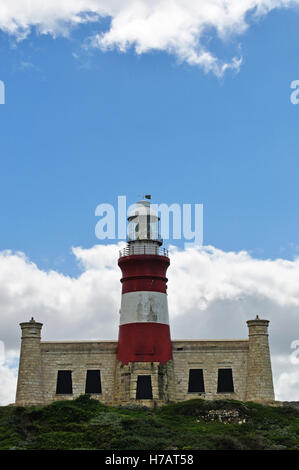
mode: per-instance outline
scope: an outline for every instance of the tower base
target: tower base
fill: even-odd
[[[171,401],[175,401],[175,386],[173,360],[169,360],[165,365],[158,362],[131,362],[125,365],[118,361],[116,365],[115,378],[114,400],[116,404],[127,404],[144,405],[149,407],[153,407],[161,405]]]

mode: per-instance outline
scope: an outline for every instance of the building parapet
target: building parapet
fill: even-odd
[[[241,340],[190,340],[178,340],[172,341],[172,348],[174,353],[182,351],[187,351],[210,350],[222,350],[220,349],[229,350],[249,350],[249,339]]]
[[[103,352],[116,353],[117,347],[117,341],[44,341],[40,343],[42,353],[68,352],[88,352],[88,351],[101,353]]]

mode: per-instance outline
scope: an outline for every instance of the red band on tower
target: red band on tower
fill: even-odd
[[[153,291],[166,293],[167,289],[167,283],[166,272],[170,263],[169,258],[165,256],[149,255],[130,255],[128,256],[119,258],[118,264],[122,271],[123,276],[121,280],[122,284],[122,294],[129,292],[140,291]]]
[[[167,363],[168,360],[172,359],[172,349],[170,337],[170,330],[169,325],[158,323],[140,322],[142,323],[132,323],[121,325],[119,330],[118,351],[118,359],[122,361],[122,364],[126,364],[130,362],[159,362],[163,364]]]

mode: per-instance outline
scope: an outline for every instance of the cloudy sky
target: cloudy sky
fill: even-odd
[[[157,203],[202,203],[204,207],[204,247],[185,249],[182,241],[171,240],[171,267],[169,271],[169,307],[173,338],[247,338],[246,320],[257,314],[270,320],[270,341],[277,399],[299,400],[299,366],[296,356],[296,342],[299,338],[299,200],[298,189],[299,107],[291,102],[291,82],[299,79],[299,1],[275,0],[138,0],[51,0],[2,0],[0,6],[0,80],[5,84],[5,104],[0,106],[0,148],[1,170],[0,201],[0,404],[14,402],[20,335],[18,323],[33,316],[44,323],[43,339],[116,339],[120,298],[120,275],[117,265],[119,239],[99,241],[95,235],[95,209],[99,203],[116,204],[118,195],[126,195],[130,205],[143,193],[151,193]]]

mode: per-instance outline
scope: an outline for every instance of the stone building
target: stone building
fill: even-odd
[[[16,400],[17,405],[47,404],[55,400],[73,399],[85,393],[107,404],[122,404],[135,402],[152,406],[195,398],[214,399],[226,398],[247,401],[274,402],[274,394],[268,336],[268,321],[258,318],[247,321],[249,332],[248,339],[224,340],[171,340],[168,316],[166,271],[170,263],[167,251],[161,247],[162,241],[159,236],[159,218],[151,206],[148,198],[137,203],[136,208],[129,217],[128,245],[120,254],[118,263],[122,271],[122,295],[118,341],[41,341],[42,324],[32,319],[21,324],[22,337]]]

